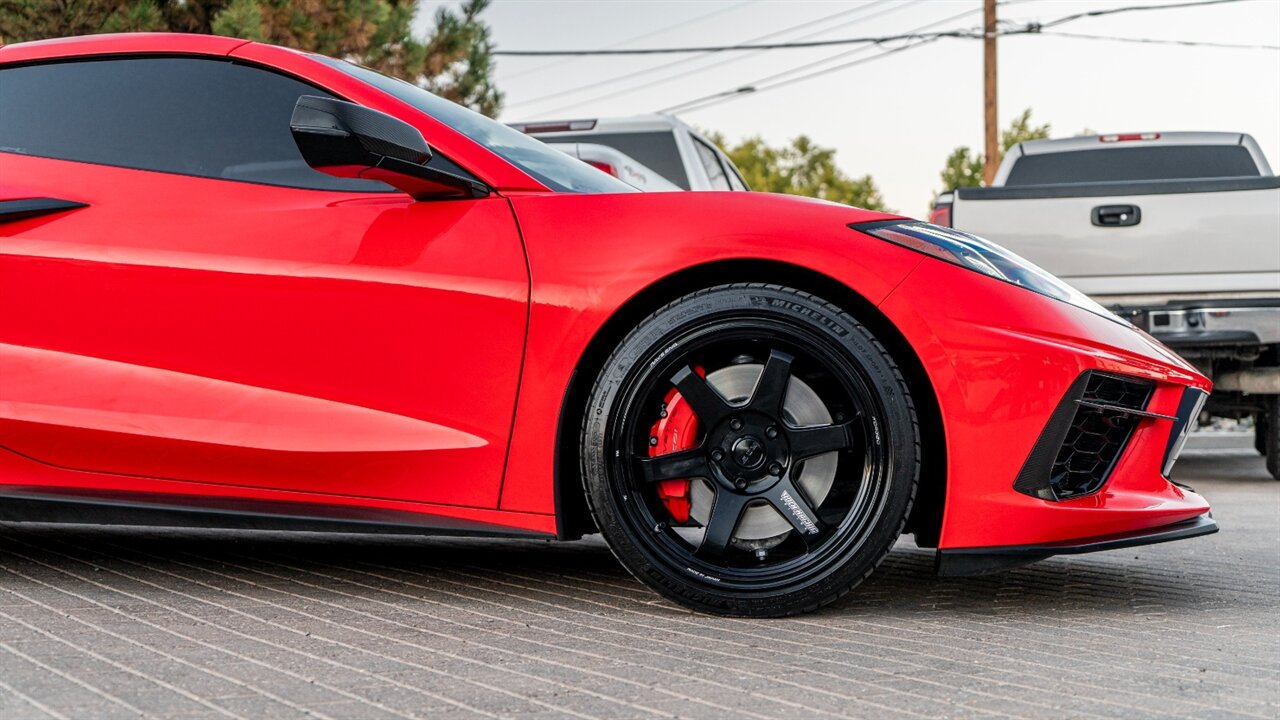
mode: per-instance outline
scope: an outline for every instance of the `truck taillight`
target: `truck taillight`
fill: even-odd
[[[620,177],[615,167],[607,163],[597,161],[585,160],[586,163],[598,169],[615,177]]]
[[[557,121],[537,123],[522,123],[508,125],[511,127],[527,134],[574,131],[585,131],[594,129],[596,120],[579,120],[577,121]]]
[[[1156,140],[1160,138],[1160,133],[1129,133],[1125,134],[1112,134],[1099,136],[1099,141],[1104,143],[1133,141],[1143,141]]]
[[[933,224],[947,227],[951,227],[951,215],[950,206],[935,207],[930,213],[928,221]]]

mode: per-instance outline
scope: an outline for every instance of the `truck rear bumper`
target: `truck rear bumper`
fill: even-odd
[[[1200,347],[1230,345],[1266,345],[1280,343],[1280,297],[1245,301],[1214,301],[1172,302],[1165,305],[1152,307],[1119,306],[1113,309],[1134,324],[1145,329],[1162,342],[1171,347]]]

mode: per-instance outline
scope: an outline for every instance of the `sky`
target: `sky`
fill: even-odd
[[[675,113],[695,127],[722,132],[730,142],[758,134],[776,145],[802,134],[837,151],[837,163],[851,176],[872,175],[890,208],[913,216],[925,215],[946,156],[959,145],[981,148],[983,141],[982,42],[970,39],[943,39],[801,81],[791,81],[805,74],[880,55],[884,49],[851,46],[708,54],[572,58],[496,57],[496,83],[506,96],[502,121],[607,117],[652,112],[744,86],[765,87],[764,78],[805,66],[812,66],[777,79],[776,89],[734,95],[724,103]],[[998,40],[998,108],[1001,127],[1029,107],[1035,123],[1050,123],[1054,137],[1075,135],[1087,129],[1099,132],[1200,130],[1249,132],[1258,140],[1275,170],[1280,169],[1280,51],[1124,42],[1044,35],[1006,36]],[[896,34],[927,26],[932,31],[981,27],[981,0],[497,0],[484,12],[497,47],[511,50],[664,47],[828,39]],[[1054,29],[1066,33],[1280,47],[1280,0],[1245,0],[1231,4],[1127,13],[1078,20]],[[1184,0],[1007,0],[998,8],[998,19],[1019,26],[1103,8],[1168,4]],[[422,2],[415,24],[425,33],[438,6],[458,3]]]

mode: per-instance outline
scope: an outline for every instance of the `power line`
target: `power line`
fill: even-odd
[[[1237,49],[1249,49],[1280,50],[1280,45],[1250,44],[1238,44],[1207,41],[1198,41],[1171,39],[1142,38],[1084,34],[1056,31],[1038,33],[1042,35],[1078,39],[1083,39],[1148,44],[1154,44],[1175,45],[1193,47],[1207,47]]]
[[[599,87],[610,85],[626,80],[645,75],[675,66],[687,66],[688,63],[697,61],[698,57],[692,58],[678,58],[672,61],[617,76],[554,92],[526,100],[514,102],[508,108],[537,103]],[[753,38],[750,42],[780,36],[814,24],[863,10],[867,6],[861,6],[844,10],[811,21]]]
[[[524,100],[508,104],[506,109],[534,104],[604,86],[613,86],[620,82],[674,67],[680,67],[680,72],[663,76],[655,80],[612,91],[606,94],[579,100],[566,105],[536,113],[541,116],[552,116],[585,105],[634,93],[666,82],[677,77],[683,78],[746,59],[763,51],[745,52],[720,62],[692,69],[688,66],[713,53],[707,53],[691,58],[678,58],[670,62]],[[835,18],[866,10],[893,0],[878,0],[862,6],[839,12],[746,41],[748,43],[788,34],[797,30]],[[924,0],[905,0],[887,9],[840,23],[800,37],[795,40],[803,40],[828,33],[851,24],[860,23],[906,8]],[[876,45],[868,44],[755,81],[763,82],[867,51]],[[926,30],[958,18],[981,12],[980,7],[914,28],[910,32]],[[718,98],[740,94],[749,89],[745,86],[708,96]],[[1000,6],[1021,5],[1044,0],[1001,0]],[[572,56],[559,62],[571,62]]]
[[[542,114],[553,115],[583,105],[630,94],[665,83],[676,77],[682,78],[701,73],[746,59],[763,51],[751,51],[694,69],[683,68],[674,75],[669,74],[641,84],[619,89],[605,94],[581,100],[565,106],[546,111]],[[858,18],[852,22],[863,22],[901,9],[920,2],[923,0],[909,0],[873,14]],[[686,64],[685,60],[680,59],[658,67],[682,66]],[[884,4],[890,0],[880,0],[858,8],[865,9]],[[827,28],[811,35],[822,34],[835,28]],[[596,84],[616,84],[616,80]],[[792,29],[773,34],[782,34],[796,29]],[[814,23],[805,23],[806,26]]]
[[[875,44],[899,40],[925,39],[922,35],[907,33],[893,35],[862,37],[796,42],[770,43],[751,43],[723,46],[700,46],[672,48],[602,49],[592,50],[493,51],[493,55],[522,56],[608,56],[705,53],[763,50],[800,49],[856,44]],[[980,37],[981,33],[967,30],[932,33],[927,37]],[[1242,0],[1214,0],[1218,2],[1237,2]]]
[[[775,88],[800,82],[817,76],[863,64],[922,45],[934,42],[939,38],[921,40],[886,51],[870,57],[857,60],[804,76],[762,87],[747,85],[732,91],[719,93],[662,109],[659,113],[688,112],[704,109],[744,95],[767,91]]]
[[[760,84],[764,81],[789,74],[796,69],[750,83],[743,84],[737,91],[717,93],[663,109],[661,112],[689,112],[703,109],[742,97],[747,94],[744,90],[750,87],[750,94],[758,94],[776,88],[799,83],[807,80],[868,62],[909,49],[921,46],[952,35],[945,33],[920,34],[921,27],[904,34],[915,35],[918,40],[871,57],[827,68],[787,80],[765,85]],[[1024,27],[1000,32],[1001,35],[1029,34],[1039,34],[1042,28],[1061,24],[1085,17],[1117,13],[1131,10],[1164,9],[1235,2],[1242,0],[1200,0],[1196,2],[1172,4],[1157,6],[1134,6],[1130,8],[1115,8],[1076,14],[1038,25],[1028,25]],[[971,37],[981,37],[981,32],[970,32]],[[938,25],[944,20],[930,25]]]
[[[1148,11],[1185,8],[1190,7],[1225,4],[1245,1],[1243,0],[1195,0],[1191,2],[1171,3],[1160,5],[1128,6],[1083,12],[1065,16],[1049,22],[1039,24],[1039,28],[1048,28],[1086,18],[1099,17],[1119,13]]]
[[[720,103],[711,101],[726,100],[735,97],[756,92],[757,88],[749,84],[734,89],[703,97],[698,99],[660,110],[659,113],[669,113],[679,111],[702,109],[701,108]]]
[[[880,44],[892,41],[938,39],[945,37],[973,38],[982,36],[980,31],[960,30],[924,34],[906,33],[894,35],[777,43],[743,43],[732,45],[659,48],[610,48],[591,50],[509,50],[494,49],[492,55],[519,56],[592,56],[712,53],[751,50],[799,49],[854,44]],[[1120,13],[1183,8],[1241,2],[1246,0],[1195,0],[1191,2],[1141,6],[1128,6],[1077,13],[1042,23],[1030,23],[1024,29],[1007,31],[1001,34],[1029,34],[1077,20]]]
[[[817,71],[785,82],[774,82],[799,72],[846,57],[864,52],[872,46],[864,46],[816,61],[804,64],[754,80],[741,86],[738,90],[727,93],[719,93],[702,97],[663,109],[661,112],[688,111],[712,106],[744,95],[743,88],[751,88],[751,92],[769,90],[791,82],[797,82],[824,74],[829,71],[839,70],[865,63],[921,44],[925,44],[933,40],[927,40],[914,43],[866,58]],[[916,33],[981,12],[982,8],[978,7],[910,29],[908,33]]]
[[[757,86],[812,68],[869,50],[875,46],[863,46],[815,61],[807,63],[767,76],[758,79],[746,84],[752,86]],[[965,17],[981,12],[981,8],[974,8],[912,29],[908,32],[915,33]]]
[[[622,40],[609,46],[611,48],[616,48],[629,43],[663,34],[677,28],[684,28],[698,23],[715,16],[736,10],[759,1],[760,0],[745,0],[731,5],[720,7],[711,12],[696,16],[687,20],[682,20],[645,33]],[[546,63],[505,76],[505,81],[544,71],[571,62],[574,58],[568,57]]]
[[[688,63],[695,61],[698,58],[679,58],[672,61],[613,77],[557,91],[525,100],[517,101],[508,105],[507,109],[538,103],[600,87],[607,86],[669,68],[677,66],[687,67]],[[881,4],[888,0],[877,0],[868,4],[844,10],[793,26],[759,36],[746,42],[753,42],[780,36],[823,22],[865,10],[870,7]],[[560,108],[548,112],[559,112]],[[573,58],[566,58],[567,62]]]
[[[795,78],[760,87],[748,85],[730,93],[720,93],[659,110],[663,114],[677,111],[686,112],[703,109],[751,93],[760,93],[780,87],[791,85],[816,77],[866,63],[937,41],[941,37],[928,37],[886,51],[870,57],[864,58],[821,70]]]

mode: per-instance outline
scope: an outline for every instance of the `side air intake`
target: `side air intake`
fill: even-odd
[[[1139,422],[1144,418],[1173,419],[1145,411],[1155,385],[1151,381],[1088,370],[1074,382],[1054,412],[1014,483],[1015,490],[1041,499],[1058,501],[1084,496],[1098,491],[1106,482]]]

